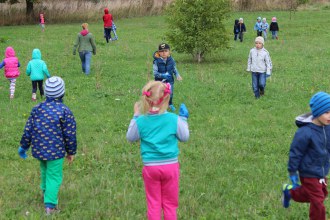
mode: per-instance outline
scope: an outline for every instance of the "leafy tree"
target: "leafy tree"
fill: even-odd
[[[174,45],[174,47],[178,52],[189,53],[199,62],[201,62],[205,54],[213,50],[227,48],[228,46],[228,38],[223,21],[230,8],[230,4],[229,0],[175,0],[167,9],[169,27],[169,31],[166,35],[170,43]]]
[[[25,0],[26,4],[26,15],[28,19],[33,17],[34,13],[34,3],[38,3],[42,1],[43,0]],[[10,4],[15,4],[20,2],[20,0],[0,0],[0,3],[4,3],[8,2]]]

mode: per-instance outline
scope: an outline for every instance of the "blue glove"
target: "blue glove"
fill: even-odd
[[[179,116],[185,117],[188,118],[189,117],[189,113],[187,108],[183,102],[180,106],[179,112]]]
[[[293,185],[293,187],[299,186],[299,182],[298,184],[299,180],[299,178],[297,174],[292,174],[294,175],[290,175],[290,179]]]
[[[170,80],[171,79],[171,75],[167,72],[165,74],[161,74],[161,76],[163,79]]]
[[[24,149],[20,146],[18,149],[18,153],[19,155],[22,159],[26,159],[28,157],[26,153],[26,150]]]

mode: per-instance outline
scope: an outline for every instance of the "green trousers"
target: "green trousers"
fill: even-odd
[[[41,183],[40,188],[43,190],[44,194],[44,201],[45,207],[54,208],[55,208],[58,203],[58,195],[63,178],[63,166],[64,158],[48,161],[40,161],[41,179]]]

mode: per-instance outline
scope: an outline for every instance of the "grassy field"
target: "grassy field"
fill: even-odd
[[[181,169],[179,219],[308,219],[308,204],[292,204],[288,210],[283,209],[280,202],[282,184],[289,181],[286,170],[289,147],[296,128],[294,122],[296,116],[309,110],[308,102],[313,93],[321,90],[329,92],[330,47],[328,43],[330,31],[326,19],[330,11],[300,11],[293,14],[291,21],[289,12],[262,12],[231,14],[226,20],[231,49],[210,54],[202,64],[193,63],[190,55],[172,53],[184,81],[175,83],[174,103],[178,106],[180,102],[185,102],[190,112],[189,122],[191,135],[189,142],[180,145],[181,152],[180,157]],[[0,85],[0,219],[44,219],[44,212],[39,185],[39,164],[30,154],[26,161],[19,159],[17,151],[25,123],[34,104],[31,100],[31,81],[24,73],[34,47],[39,48],[51,74],[61,76],[66,82],[65,102],[74,113],[77,123],[78,152],[73,165],[64,165],[64,180],[60,193],[60,213],[50,218],[55,219],[145,219],[146,206],[141,172],[142,166],[138,144],[129,144],[126,140],[126,131],[133,112],[133,104],[139,97],[141,89],[148,79],[152,79],[152,55],[163,38],[166,27],[165,16],[117,20],[119,40],[110,44],[105,43],[101,23],[90,23],[90,31],[95,35],[97,44],[97,55],[92,57],[92,73],[89,77],[81,73],[79,56],[72,56],[73,43],[80,28],[80,24],[62,25],[46,25],[46,31],[42,33],[39,26],[0,27],[0,44],[1,60],[6,46],[14,46],[21,64],[21,75],[18,79],[14,101],[9,101],[9,82],[1,76]],[[267,17],[269,22],[273,15],[277,16],[280,29],[278,41],[267,40],[265,46],[271,55],[274,67],[272,77],[268,79],[265,96],[258,100],[254,98],[251,86],[251,76],[246,70],[248,52],[254,45],[255,32],[253,26],[258,16]],[[243,43],[233,41],[232,30],[235,18],[243,17],[248,30]],[[325,204],[329,217],[330,205],[328,199]]]

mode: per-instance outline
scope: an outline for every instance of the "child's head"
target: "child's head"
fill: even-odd
[[[243,23],[243,18],[239,18],[239,23]]]
[[[57,76],[53,76],[53,77],[48,78],[45,83],[44,89],[45,91],[45,95],[50,98],[61,98],[64,96],[65,92],[65,84],[62,78],[61,78]]]
[[[330,95],[327,93],[323,92],[319,92],[315,94],[314,94],[309,103],[312,113],[313,117],[316,118],[320,117],[321,116],[325,113],[330,112]],[[327,123],[330,124],[330,121]]]
[[[264,23],[266,23],[266,18],[263,18],[262,21]]]
[[[169,83],[163,83],[160,81],[150,81],[143,87],[142,92],[141,102],[140,109],[142,114],[145,114],[149,112],[154,112],[161,113],[165,112],[168,107],[171,92],[171,88]]]
[[[257,49],[259,49],[263,48],[264,44],[264,38],[260,36],[256,37],[255,41],[255,45]]]
[[[261,21],[261,17],[257,17],[257,21],[260,22]]]
[[[158,48],[158,52],[160,56],[161,57],[165,59],[170,56],[170,46],[168,44],[164,43],[163,43],[159,45]]]
[[[235,24],[236,26],[239,22],[239,20],[237,19],[235,19]]]
[[[80,26],[85,30],[88,29],[88,23],[84,23]]]
[[[108,14],[109,12],[108,8],[105,8],[104,11],[105,14]]]
[[[15,49],[14,51],[13,47],[10,47],[10,46],[6,48],[5,53],[5,58],[14,57],[15,57]]]
[[[276,17],[272,17],[272,22],[277,22],[277,18]]]

